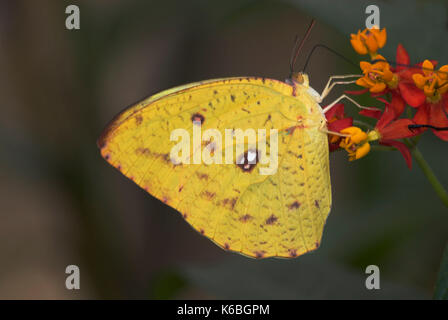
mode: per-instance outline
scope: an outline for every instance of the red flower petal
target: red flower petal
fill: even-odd
[[[335,143],[330,143],[329,146],[329,151],[332,152],[337,150],[338,148],[339,150],[339,144]]]
[[[417,124],[428,124],[429,122],[429,105],[426,103],[418,108],[416,113],[413,118],[413,121]],[[426,128],[421,128],[424,129]]]
[[[405,144],[401,142],[397,141],[385,140],[387,141],[382,141],[379,143],[383,145],[395,147],[398,151],[400,151],[404,158],[409,169],[413,168],[412,167],[412,158],[409,150]]]
[[[336,132],[340,132],[340,130],[344,129],[353,125],[353,120],[350,116],[349,118],[347,118],[336,120],[330,123],[328,123],[328,130],[331,131]]]
[[[443,98],[443,102],[445,111],[448,115],[448,94],[446,94],[442,96]]]
[[[384,140],[392,140],[410,137],[414,136],[418,134],[418,132],[410,130],[407,126],[414,124],[414,122],[409,119],[399,119],[395,121],[394,121],[388,125],[381,129],[377,128],[380,132],[383,141]]]
[[[405,102],[401,96],[395,91],[396,90],[392,91],[392,99],[390,104],[394,111],[395,115],[394,119],[396,119],[401,116],[405,108]]]
[[[396,60],[397,64],[396,69],[398,71],[402,70],[406,68],[407,67],[403,65],[409,65],[410,63],[410,59],[408,54],[404,47],[400,44],[399,44],[397,48],[396,56]]]
[[[389,92],[391,90],[388,88],[387,87],[384,91],[376,93],[370,93],[371,95],[371,97],[377,98],[383,96]]]
[[[379,120],[381,118],[382,110],[377,108],[374,108],[377,110],[372,110],[364,109],[359,112],[359,114],[368,117],[373,118]]]
[[[384,104],[389,104],[389,100],[388,102],[386,99],[379,97],[376,98],[376,99],[381,102],[386,103]]]
[[[436,127],[448,127],[448,119],[446,114],[445,113],[444,108],[444,104],[441,100],[439,103],[433,104],[429,104],[429,124]],[[437,130],[431,129],[436,136],[445,141],[448,141],[448,130]]]
[[[386,103],[386,105],[383,113],[380,118],[375,127],[381,132],[382,132],[383,128],[387,126],[395,117],[395,113],[393,109],[394,108],[391,108],[389,103]]]
[[[412,120],[415,124],[428,124],[428,107],[426,103],[418,108]],[[427,130],[427,128],[423,127],[421,128],[415,128],[410,131],[412,131],[418,133],[416,134],[420,134]]]
[[[369,90],[370,89],[366,88],[362,90],[352,91],[344,91],[344,93],[352,95],[360,95],[365,93],[369,91]]]
[[[331,108],[331,109],[327,111],[325,115],[327,119],[328,120],[332,120],[330,119],[336,118],[338,119],[343,118],[344,114],[344,105],[343,103],[339,103],[335,105]],[[324,109],[325,107],[321,108]]]
[[[424,95],[423,91],[419,89],[414,85],[410,83],[402,82],[400,81],[398,86],[402,97],[404,99],[406,103],[413,107],[418,107],[423,104],[426,100],[426,96]]]
[[[409,84],[413,84],[413,80],[412,77],[414,74],[423,74],[422,69],[420,66],[410,66],[410,67],[402,69],[399,73],[400,82],[408,82]]]

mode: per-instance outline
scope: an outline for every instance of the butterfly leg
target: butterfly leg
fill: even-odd
[[[325,113],[331,109],[333,107],[341,100],[345,98],[346,99],[353,103],[356,106],[361,109],[372,110],[376,110],[378,109],[374,108],[362,106],[353,99],[345,94],[342,95],[330,104],[323,109],[323,113]]]
[[[354,77],[358,78],[362,76],[363,75],[352,74],[350,75],[343,75],[331,76],[328,81],[324,89],[320,95],[320,102],[327,96],[334,87],[335,85],[340,84],[348,84],[355,83],[357,79],[356,80],[344,81],[339,81],[332,83],[331,83],[333,79],[337,79],[354,78]]]
[[[339,132],[331,131],[324,128],[320,128],[319,130],[324,133],[327,134],[335,135],[338,136],[346,138],[344,137],[350,137],[350,134],[343,134]]]

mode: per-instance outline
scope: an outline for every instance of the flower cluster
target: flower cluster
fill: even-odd
[[[361,55],[370,55],[370,61],[361,61],[360,66],[363,75],[356,82],[363,90],[345,92],[354,95],[368,93],[374,98],[384,104],[384,108],[369,108],[359,111],[360,115],[375,119],[376,123],[373,129],[365,131],[353,125],[353,119],[345,116],[343,104],[336,105],[327,112],[328,130],[339,135],[329,134],[330,151],[341,148],[347,151],[350,161],[364,157],[371,149],[370,144],[375,141],[382,145],[395,148],[401,152],[410,168],[412,164],[410,152],[403,139],[410,138],[421,134],[429,128],[438,137],[444,141],[448,141],[448,87],[448,65],[443,66],[436,70],[437,61],[428,60],[411,66],[409,55],[403,46],[399,44],[396,52],[395,63],[389,62],[377,52],[384,46],[387,38],[386,29],[367,29],[351,35],[350,42],[355,51]]]

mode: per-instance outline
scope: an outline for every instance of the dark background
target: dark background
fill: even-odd
[[[344,152],[330,154],[333,196],[333,208],[325,228],[321,249],[293,260],[274,259],[258,261],[225,252],[192,229],[176,211],[154,199],[111,167],[101,158],[95,142],[105,124],[124,107],[158,91],[189,82],[228,76],[263,76],[284,80],[288,75],[288,63],[295,36],[302,36],[313,16],[318,21],[298,61],[299,70],[311,48],[318,43],[327,44],[355,62],[360,60],[349,45],[349,34],[364,28],[366,4],[379,4],[381,11],[381,27],[387,26],[389,39],[383,54],[392,60],[399,41],[409,50],[412,62],[431,57],[448,64],[448,8],[444,1],[180,1],[43,1],[2,1],[0,6],[0,298],[225,298],[229,299],[328,298],[430,298],[448,231],[448,213],[417,166],[409,170],[398,152],[373,152],[365,159],[349,163]],[[317,51],[308,69],[313,88],[320,92],[330,75],[360,72],[341,59],[325,51]],[[421,150],[444,185],[448,185],[448,145],[427,132],[421,140]],[[365,289],[365,268],[371,264],[379,265],[381,272],[381,290],[372,292]],[[81,272],[81,290],[70,291],[65,288],[65,267],[71,264],[79,265]],[[65,29],[65,6],[78,4],[81,14],[81,30]],[[346,105],[353,115],[354,106]],[[340,87],[332,97],[342,93]]]

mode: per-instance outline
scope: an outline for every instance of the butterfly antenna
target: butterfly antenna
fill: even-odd
[[[359,66],[354,63],[343,55],[335,50],[325,45],[321,44],[316,44],[312,49],[307,58],[303,68],[303,71],[305,71],[310,60],[313,54],[316,49],[321,48],[325,49],[334,54],[353,66],[357,68],[359,68]]]
[[[420,124],[415,124],[411,125],[408,125],[408,128],[412,131],[413,129],[422,128],[430,128],[439,131],[444,131],[448,130],[448,127],[438,127],[430,125]]]
[[[290,76],[294,73],[294,69],[297,57],[301,50],[305,42],[309,36],[313,27],[315,23],[315,19],[312,19],[304,36],[299,43],[299,39],[297,35],[295,39],[295,44],[293,48],[293,50],[291,54],[290,65]]]

